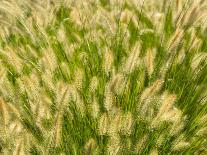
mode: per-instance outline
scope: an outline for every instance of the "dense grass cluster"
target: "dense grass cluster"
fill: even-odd
[[[73,0],[0,0],[0,147],[0,154],[11,155],[93,155],[98,154],[121,155],[163,155],[170,154],[207,155],[207,0],[201,0]]]

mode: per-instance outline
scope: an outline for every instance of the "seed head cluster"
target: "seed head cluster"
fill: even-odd
[[[10,155],[47,154],[61,155],[104,154],[114,155],[129,154],[148,155],[171,154],[187,154],[203,155],[207,154],[207,40],[207,0],[130,0],[126,1],[112,0],[89,0],[85,1],[79,0],[0,0],[0,147],[0,154]]]

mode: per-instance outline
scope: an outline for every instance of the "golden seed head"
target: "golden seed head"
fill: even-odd
[[[181,43],[182,39],[184,35],[184,30],[179,28],[178,27],[167,43],[167,48],[169,53],[177,48]]]
[[[54,137],[55,145],[58,146],[60,145],[61,139],[62,124],[62,117],[61,113],[58,113],[56,117],[56,122],[55,126]]]
[[[145,59],[145,63],[147,70],[147,71],[150,77],[153,72],[154,68],[154,63],[153,65],[155,56],[155,51],[151,49],[148,49],[146,55]]]
[[[94,119],[95,117],[95,119],[99,116],[100,108],[99,110],[99,105],[97,101],[97,99],[93,99],[92,105],[91,106],[92,110],[91,113]]]
[[[106,73],[109,73],[112,69],[113,64],[114,60],[114,57],[112,51],[108,50],[107,49],[104,53],[103,60],[104,61],[103,64],[103,68]]]
[[[127,74],[128,74],[132,73],[141,62],[140,57],[139,59],[140,49],[140,45],[141,44],[137,43],[136,44],[132,52],[131,52],[123,65],[124,65],[123,68],[123,72]]]
[[[75,70],[74,76],[75,78],[74,79],[74,83],[77,88],[77,89],[81,90],[83,86],[84,72],[82,69],[78,68],[79,69]]]
[[[161,88],[161,83],[162,85],[161,80],[156,80],[153,84],[144,90],[143,93],[142,93],[140,98],[141,102],[148,98],[152,96]]]
[[[139,155],[141,153],[145,146],[145,144],[147,141],[148,136],[146,135],[145,135],[137,142],[136,147],[136,151]]]
[[[124,75],[119,73],[118,74],[114,74],[110,82],[110,88],[114,93],[119,95],[119,94],[123,93],[124,89],[126,85],[126,80],[125,82]]]
[[[88,154],[88,155],[93,153],[96,147],[96,141],[92,138],[88,140],[84,147],[85,153]]]
[[[0,98],[0,112],[3,118],[4,123],[3,121],[4,125],[7,125],[9,121],[9,114],[8,109],[6,104],[2,98]]]
[[[158,155],[159,154],[157,149],[153,149],[150,153],[150,155]]]
[[[122,118],[122,123],[121,121],[122,124],[121,129],[123,134],[127,134],[130,135],[132,131],[132,126],[133,122],[132,113],[129,112],[129,113],[124,114]]]
[[[107,114],[105,113],[103,114],[102,114],[99,120],[99,124],[98,128],[99,132],[99,135],[106,135],[107,133],[108,128],[109,124],[109,120]]]
[[[104,102],[104,106],[107,111],[110,111],[113,106],[113,95],[110,89],[110,86],[107,84],[105,88],[104,97],[105,97]]]
[[[107,150],[108,154],[113,155],[117,155],[121,148],[120,139],[121,138],[117,135],[113,135],[115,136],[111,136],[108,144],[108,149]]]
[[[97,77],[95,76],[93,77],[92,77],[89,88],[90,92],[95,93],[96,89],[97,91],[99,81]]]
[[[191,145],[189,143],[183,140],[182,140],[178,142],[173,144],[172,149],[174,151],[179,151],[187,148]]]
[[[117,111],[114,116],[110,116],[113,118],[111,118],[109,127],[108,131],[109,135],[114,136],[112,135],[116,135],[119,131],[120,132],[122,125],[122,113],[119,111]]]

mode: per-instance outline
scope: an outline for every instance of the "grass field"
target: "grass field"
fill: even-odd
[[[202,0],[0,0],[0,154],[5,155],[111,155],[207,155],[207,0]]]

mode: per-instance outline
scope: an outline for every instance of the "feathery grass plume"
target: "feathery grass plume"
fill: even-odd
[[[136,18],[136,15],[131,11],[127,9],[125,9],[125,10],[121,12],[120,21],[123,23],[128,25],[131,20],[133,22],[135,26],[138,26],[138,22]]]
[[[178,151],[184,149],[185,149],[191,145],[187,142],[183,140],[180,141],[173,144],[172,149],[174,151]]]
[[[110,123],[108,129],[108,133],[110,136],[114,136],[115,135],[119,132],[120,132],[122,125],[122,119],[123,115],[122,115],[121,111],[118,110],[115,114],[115,116],[109,116],[113,118],[110,118]]]
[[[69,86],[68,84],[68,88],[69,100],[71,102],[76,102],[77,99],[79,94],[78,93],[78,92],[74,84],[70,84]]]
[[[24,143],[22,139],[18,140],[18,141],[13,154],[16,155],[24,155],[25,154],[24,151]]]
[[[122,134],[125,134],[130,135],[132,131],[133,119],[132,113],[128,112],[129,113],[123,114],[123,115],[121,123],[121,130]]]
[[[86,108],[81,95],[79,93],[75,85],[72,84],[68,86],[68,97],[69,101],[74,103],[78,111],[78,113],[79,111],[82,117],[83,115],[84,117],[85,113]]]
[[[86,65],[88,61],[88,54],[85,52],[81,52],[79,56],[79,59]]]
[[[163,103],[162,103],[161,107],[160,107],[158,112],[157,117],[159,117],[164,113],[168,111],[172,108],[173,105],[176,100],[176,95],[172,94],[170,94],[167,92],[166,92],[163,97],[164,97]]]
[[[3,77],[4,78],[6,73],[4,72],[6,72],[4,68],[1,68],[0,71],[0,83],[4,82],[3,81]],[[1,64],[1,63],[0,62],[0,64]]]
[[[153,105],[155,101],[156,104],[156,99],[157,101],[156,97],[149,97],[147,100],[146,98],[142,104],[144,104],[139,106],[140,115],[143,120],[150,121],[153,119],[155,111]]]
[[[206,127],[199,129],[196,133],[196,135],[200,136],[203,137],[201,136],[206,136],[207,134],[207,127]]]
[[[105,113],[103,113],[100,117],[98,125],[99,135],[106,135],[108,130],[109,124],[109,119],[107,114]]]
[[[181,63],[185,60],[186,54],[186,53],[184,49],[181,49],[181,51],[179,51],[177,59],[177,63],[179,64],[183,64]]]
[[[40,103],[36,105],[36,109],[35,114],[36,112],[36,118],[37,122],[38,122],[42,121],[40,120],[45,118],[49,119],[51,115],[50,116],[50,111],[48,110],[50,110],[47,106],[43,104],[43,105]]]
[[[10,131],[10,132],[12,135],[19,134],[23,131],[23,127],[21,123],[17,120],[16,120],[12,122],[11,121],[8,128]]]
[[[3,120],[3,124],[6,125],[9,123],[9,114],[6,103],[4,101],[0,96],[0,110]]]
[[[90,154],[94,154],[96,150],[96,141],[92,138],[88,140],[84,147],[84,150],[85,154],[89,155]]]
[[[140,57],[139,59],[140,48],[140,44],[137,42],[133,49],[133,51],[131,51],[131,52],[123,65],[123,72],[127,74],[128,74],[132,73],[141,62]]]
[[[112,67],[114,62],[114,57],[112,51],[111,51],[107,49],[106,49],[103,54],[103,68],[104,70],[107,74],[112,71]]]
[[[121,146],[120,137],[117,135],[113,135],[115,136],[111,136],[109,139],[109,142],[107,148],[107,150],[108,154],[112,155],[116,155],[119,154],[120,150],[121,150]]]
[[[167,49],[169,53],[172,51],[176,50],[177,47],[181,45],[184,34],[184,30],[179,28],[177,28],[173,35],[170,37],[167,43]]]
[[[165,135],[164,134],[160,134],[158,138],[156,140],[156,144],[159,148],[162,147],[163,144],[165,140]]]
[[[151,96],[152,96],[161,88],[161,84],[162,84],[161,80],[155,80],[157,81],[153,82],[153,84],[144,90],[141,95],[140,100],[141,102],[150,97]]]
[[[42,79],[40,80],[44,81],[44,83],[48,88],[53,90],[54,88],[54,87],[53,72],[49,70],[45,70],[45,71],[41,76]],[[37,76],[34,72],[33,75],[35,76],[36,75]],[[37,83],[39,80],[39,78],[36,79],[38,79]]]
[[[154,12],[151,16],[152,21],[155,23],[156,31],[158,34],[162,34],[164,27],[164,19],[165,21],[164,17],[165,19],[164,13],[160,12]]]
[[[99,24],[98,25],[100,24],[104,29],[106,31],[105,34],[108,35],[115,34],[117,29],[116,20],[116,10],[115,12],[113,11],[110,12],[103,8],[100,8],[99,12],[98,13],[99,18],[98,20]],[[93,21],[94,20],[90,21],[93,22]],[[92,23],[91,23],[92,25],[94,24]]]
[[[147,142],[148,136],[149,135],[144,135],[144,136],[140,138],[142,139],[139,139],[136,145],[136,152],[137,154],[141,154],[143,150],[145,147],[145,143]]]
[[[181,115],[181,111],[176,108],[172,108],[174,109],[164,112],[162,116],[160,116],[160,120],[162,121],[175,122],[179,119],[180,119]]]
[[[59,146],[61,142],[61,138],[62,126],[62,114],[60,113],[58,113],[56,117],[55,127],[54,132],[54,138],[55,146]]]
[[[197,34],[197,32],[195,28],[191,28],[190,30],[189,28],[190,35],[191,33],[191,39],[190,37],[189,43],[190,45],[189,50],[194,50],[198,51],[201,46],[202,48],[202,38],[201,40]]]
[[[58,65],[55,54],[54,53],[52,48],[50,47],[47,48],[42,50],[42,59],[41,57],[39,61],[41,65],[45,67],[45,68],[50,70],[53,71],[57,68]]]
[[[145,70],[141,70],[143,71],[140,71],[139,76],[137,79],[136,84],[138,88],[138,91],[140,94],[141,90],[142,92],[145,87],[144,85],[145,83],[144,84],[146,76]]]
[[[95,93],[96,89],[97,90],[99,82],[98,78],[96,76],[92,77],[92,78],[90,82],[89,90],[91,93]]]
[[[147,70],[147,71],[150,77],[153,72],[154,68],[154,64],[152,63],[154,63],[155,53],[154,49],[152,50],[153,49],[148,49],[146,55],[145,59],[145,63]]]
[[[56,90],[54,91],[56,91],[57,105],[58,109],[60,110],[64,108],[68,103],[70,101],[70,97],[71,97],[69,92],[69,88],[67,84],[62,81],[58,81],[60,82],[57,82],[56,86]]]
[[[113,99],[114,97],[112,92],[111,91],[109,83],[108,85],[107,83],[105,87],[104,98],[104,106],[105,108],[108,112],[112,109],[113,105]]]
[[[14,95],[14,92],[12,92],[12,88],[13,89],[9,81],[6,76],[1,78],[4,78],[2,79],[2,83],[0,83],[1,87],[2,88],[0,92],[1,92],[2,95],[8,98],[9,96]]]
[[[12,103],[8,102],[7,103],[7,107],[10,114],[13,115],[18,119],[20,118],[20,112],[19,107],[15,107],[17,106]]]
[[[158,155],[159,154],[157,149],[153,149],[150,153],[150,155]]]
[[[83,100],[82,97],[81,98],[79,94],[78,94],[75,104],[77,109],[80,113],[81,116],[84,116],[85,114],[86,108]]]
[[[81,26],[84,22],[83,16],[84,17],[82,13],[83,13],[80,9],[79,11],[77,7],[72,7],[71,10],[70,14],[70,18],[72,21],[73,22],[79,26]]]
[[[185,120],[181,120],[181,117],[180,120],[175,120],[177,121],[173,122],[173,124],[169,132],[170,135],[177,135],[183,130],[185,123],[184,125],[185,121],[184,123]]]
[[[207,53],[199,53],[195,54],[195,55],[192,61],[191,66],[194,71],[196,71],[196,70],[199,66],[202,61],[206,60],[207,56]]]
[[[64,74],[67,79],[70,79],[71,75],[70,69],[68,65],[65,63],[61,63],[60,66],[62,74]]]
[[[198,6],[190,6],[189,9],[186,9],[188,10],[182,13],[181,14],[176,23],[176,27],[188,26],[189,25],[193,24],[198,14]]]
[[[202,3],[198,3],[198,1],[194,1],[188,10],[184,14],[182,20],[184,21],[180,21],[180,25],[181,23],[183,26],[187,26],[188,27],[192,25],[197,23],[200,19],[202,22],[203,17],[205,19],[206,14],[205,11],[200,11],[204,8],[203,7]]]
[[[153,34],[154,32],[154,30],[152,29],[146,28],[148,29],[144,29],[140,30],[139,34],[140,32],[140,35],[143,35],[149,33]],[[148,48],[148,50],[149,50],[149,49]]]
[[[63,42],[61,43],[65,43],[67,40],[66,36],[65,35],[65,31],[63,25],[61,25],[57,33],[57,37],[58,41]]]
[[[120,21],[124,23],[128,24],[132,17],[133,16],[131,12],[127,9],[125,9],[122,13],[121,11]]]
[[[84,71],[82,69],[78,68],[79,69],[75,70],[74,77],[74,83],[78,90],[81,90],[83,86],[84,75]]]
[[[75,85],[73,84],[69,85],[68,84],[68,88],[66,92],[65,92],[67,96],[66,98],[67,98],[69,102],[73,102],[78,111],[81,115],[82,116],[86,115],[85,114],[86,108],[83,100],[81,95],[79,93]]]
[[[124,75],[120,73],[115,74],[115,72],[112,77],[112,78],[109,83],[110,83],[110,88],[114,93],[119,95],[122,94],[126,85],[126,82],[124,78]]]
[[[206,49],[206,0],[177,0],[173,1],[161,0],[156,1],[148,0],[130,0],[122,3],[118,0],[85,1],[77,0],[50,0],[46,1],[36,0],[1,0],[0,11],[0,117],[2,123],[0,127],[0,154],[101,154],[123,154],[206,154],[206,129],[207,125],[206,116],[205,91],[207,70],[205,53]],[[172,92],[176,94],[170,94],[165,92]]]
[[[93,98],[93,101],[91,107],[91,114],[94,119],[96,119],[99,115],[100,111],[99,104],[96,98]]]
[[[163,102],[159,109],[157,114],[155,118],[153,119],[152,124],[151,122],[152,127],[156,127],[160,125],[159,124],[163,121],[168,121],[168,122],[172,121],[176,121],[176,119],[180,119],[181,113],[178,109],[174,108],[175,109],[171,109],[173,108],[173,105],[176,99],[176,95],[173,94],[173,95],[166,92],[163,96]]]
[[[5,50],[0,52],[4,53],[7,59],[8,63],[12,63],[11,64],[18,72],[21,71],[22,67],[23,67],[23,63],[21,59],[19,58],[17,52],[16,54],[16,49],[14,49],[11,47],[6,47],[3,49]]]
[[[202,116],[201,116],[198,121],[198,124],[201,125],[206,125],[207,123],[207,114],[206,114]]]

